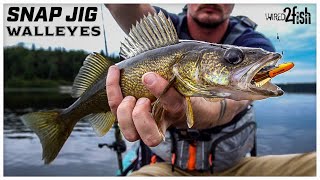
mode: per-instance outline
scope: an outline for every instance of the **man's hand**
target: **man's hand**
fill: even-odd
[[[151,113],[151,101],[147,98],[141,98],[137,100],[132,96],[122,97],[121,91],[119,85],[119,69],[114,66],[109,69],[108,76],[106,82],[108,102],[113,113],[117,115],[119,125],[123,134],[128,141],[135,141],[141,138],[147,146],[155,146],[162,142],[162,136],[159,132],[157,125]],[[163,134],[168,127],[173,124],[178,124],[185,123],[185,98],[172,87],[161,97],[160,102],[165,110],[160,126]],[[169,82],[157,74],[151,72],[143,75],[142,80],[144,84],[154,96],[158,98]]]
[[[123,98],[120,86],[119,87],[120,71],[116,66],[111,66],[109,69],[106,82],[106,90],[108,98],[108,102],[111,110],[117,117],[120,128],[125,138],[129,141],[135,141],[141,138],[147,146],[156,146],[162,142],[162,136],[159,131],[156,122],[152,116],[151,111],[152,111],[150,99],[146,98],[141,98],[137,100],[132,96],[128,96]],[[194,128],[202,129],[209,128],[229,122],[233,117],[248,105],[249,101],[239,101],[227,100],[226,112],[223,118],[218,121],[221,106],[219,102],[210,102],[201,97],[192,97],[191,99],[195,120]],[[160,98],[160,102],[164,109],[160,123],[161,130],[163,134],[167,129],[170,126],[181,128],[187,128],[185,109],[186,111],[185,98],[172,87]],[[158,98],[168,84],[168,81],[155,73],[149,72],[142,76],[142,82],[153,95]]]

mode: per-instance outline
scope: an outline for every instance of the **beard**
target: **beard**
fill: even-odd
[[[200,5],[196,8],[191,10],[190,13],[190,15],[194,22],[198,25],[203,28],[209,29],[216,28],[222,24],[227,20],[229,16],[228,13],[230,8],[224,7],[223,5],[213,4],[203,4],[201,5]]]
[[[217,27],[221,25],[225,20],[223,19],[217,21],[213,21],[209,22],[201,21],[197,18],[196,17],[192,17],[192,18],[200,27],[208,29],[212,29]]]

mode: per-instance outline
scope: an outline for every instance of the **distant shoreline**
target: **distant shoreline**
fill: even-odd
[[[276,84],[281,88],[286,92],[297,93],[309,93],[316,94],[316,83],[290,83],[288,84]]]

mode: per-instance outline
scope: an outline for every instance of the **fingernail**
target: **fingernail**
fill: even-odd
[[[116,65],[113,65],[109,67],[109,71],[112,71],[116,69],[117,68]]]
[[[140,105],[145,103],[147,100],[146,98],[140,98],[140,100],[139,98],[136,104],[136,105]]]
[[[127,96],[121,101],[132,101],[136,99],[132,96]]]
[[[144,75],[144,79],[143,79],[145,84],[149,86],[151,86],[157,79],[156,75],[153,73],[147,73]]]

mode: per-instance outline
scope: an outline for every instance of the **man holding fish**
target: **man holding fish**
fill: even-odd
[[[67,108],[28,113],[20,117],[23,123],[35,132],[39,138],[43,149],[42,156],[45,164],[51,163],[57,156],[76,125],[85,116],[98,136],[105,135],[117,119],[123,135],[129,141],[141,140],[141,145],[137,152],[138,156],[132,167],[135,171],[131,175],[151,175],[155,176],[186,175],[315,175],[315,153],[244,158],[247,154],[256,155],[255,146],[256,126],[251,101],[284,95],[282,89],[269,81],[274,77],[293,68],[293,63],[276,64],[282,56],[275,52],[269,40],[254,30],[256,24],[246,17],[229,17],[234,5],[230,4],[199,5],[190,3],[186,11],[178,16],[167,12],[162,9],[145,4],[141,5],[106,5],[124,31],[128,34],[120,49],[120,55],[124,60],[115,65],[112,61],[96,53],[87,56],[74,81],[71,94],[77,100]]]
[[[241,98],[214,98],[196,97],[186,98],[173,87],[168,86],[172,82],[153,72],[148,72],[143,75],[141,80],[146,88],[158,99],[157,103],[162,105],[161,121],[156,121],[152,115],[154,111],[153,104],[149,98],[136,98],[132,96],[124,96],[119,85],[120,77],[120,72],[117,66],[110,66],[106,82],[106,90],[111,111],[116,115],[122,133],[127,140],[134,141],[141,139],[146,145],[151,147],[151,160],[147,161],[153,165],[141,164],[142,168],[131,175],[167,176],[174,175],[219,175],[269,175],[273,176],[282,175],[315,175],[315,153],[256,157],[243,157],[244,153],[248,153],[253,146],[255,127],[251,128],[249,122],[255,122],[251,107],[252,100],[263,98],[259,97]],[[185,39],[203,41],[211,43],[230,44],[239,46],[254,47],[273,52],[274,48],[269,40],[259,33],[250,28],[252,21],[246,19],[241,21],[249,24],[247,28],[237,24],[240,19],[234,20],[229,17],[235,5],[231,4],[188,4],[184,14],[177,15],[169,13],[162,9],[145,4],[137,5],[124,5],[108,4],[107,7],[122,29],[128,34],[133,24],[144,16],[161,11],[172,20],[180,39]],[[269,87],[271,78],[292,68],[293,63],[287,63],[276,66],[276,61],[270,61],[254,73],[251,80],[251,84],[257,87]],[[226,131],[242,143],[236,143],[232,148],[242,150],[231,152],[226,151],[225,160],[223,154],[215,151],[223,151],[227,149],[224,140],[228,145],[228,138],[222,134]],[[245,56],[235,50],[225,54],[225,59],[232,64],[236,64]],[[236,40],[230,37],[235,34],[234,29],[239,30],[242,34],[238,34]],[[192,106],[192,116],[188,115],[190,110],[188,105]],[[275,96],[282,95],[280,91]],[[211,132],[219,129],[217,133]],[[250,148],[243,149],[246,145]],[[219,78],[219,82],[225,80]],[[165,161],[171,163],[164,163],[160,161]],[[231,126],[237,127],[232,130]],[[242,126],[237,124],[248,124]],[[232,133],[238,131],[243,133]],[[218,164],[228,164],[223,166]],[[156,159],[160,162],[155,163]],[[232,157],[235,157],[233,162]]]

